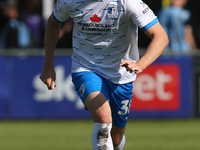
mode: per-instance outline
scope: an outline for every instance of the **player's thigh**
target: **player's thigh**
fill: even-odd
[[[119,128],[123,128],[125,127],[129,116],[129,112],[132,100],[132,96],[133,90],[132,91],[133,86],[132,83],[126,83],[128,84],[119,85],[118,84],[114,90],[114,91],[110,97],[110,104],[112,112],[112,115],[113,125]]]
[[[93,92],[86,97],[85,102],[86,103],[84,103],[86,107],[90,112],[95,122],[104,123],[111,123],[112,121],[111,115],[111,111],[110,106],[108,101],[102,92],[98,91],[94,92]]]
[[[74,84],[76,91],[79,96],[87,109],[89,110],[93,117],[95,121],[99,122],[110,121],[105,123],[110,123],[111,119],[111,111],[108,100],[108,92],[107,87],[102,78],[103,77],[101,77],[95,73],[91,72],[87,72],[73,73],[72,76],[72,80]]]
[[[102,78],[98,76],[98,75],[94,73],[89,71],[85,71],[85,72],[72,73],[72,81],[75,87],[75,89],[77,92],[77,93],[84,104],[85,102],[86,97],[88,97],[88,95],[94,92],[98,91],[102,91],[103,87],[102,88],[103,84]]]

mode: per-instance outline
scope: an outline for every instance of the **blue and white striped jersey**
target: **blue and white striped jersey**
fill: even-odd
[[[69,17],[73,18],[74,22],[73,35],[73,45],[72,66],[72,73],[77,72],[87,71],[91,71],[95,72],[100,75],[112,82],[118,84],[122,84],[130,82],[136,80],[136,74],[134,73],[127,72],[125,68],[120,66],[120,63],[125,60],[131,60],[136,62],[139,58],[138,45],[138,26],[144,31],[151,27],[159,21],[152,11],[143,1],[139,0],[57,0],[57,3],[55,5],[53,15],[55,19],[59,22],[65,22]]]

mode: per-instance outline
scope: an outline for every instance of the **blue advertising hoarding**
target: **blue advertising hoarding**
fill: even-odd
[[[87,110],[85,110],[84,106],[75,91],[72,83],[70,74],[71,68],[71,60],[70,56],[55,56],[56,84],[56,88],[49,91],[46,86],[40,81],[39,76],[43,68],[44,56],[11,57],[5,57],[1,56],[0,59],[0,118],[17,119],[30,119],[34,118],[45,119],[63,119],[91,118],[91,116]],[[192,57],[188,56],[182,56],[178,57],[174,56],[170,56],[166,57],[161,57],[152,65],[157,65],[156,67],[164,68],[165,65],[171,64],[178,66],[179,70],[177,78],[180,82],[177,90],[180,94],[179,99],[176,104],[166,103],[168,107],[162,107],[160,103],[156,104],[156,99],[146,99],[151,106],[150,108],[140,107],[143,101],[140,103],[140,97],[135,96],[139,103],[135,103],[134,98],[130,112],[130,118],[174,118],[191,117],[193,109],[192,104]],[[141,90],[138,91],[143,93],[144,95],[156,93],[156,90],[151,89],[146,94]],[[161,94],[157,91],[157,97],[164,100]],[[164,70],[163,71],[166,77],[167,77],[170,71]],[[164,92],[164,96],[173,92],[169,90]],[[161,85],[157,84],[154,87],[158,86],[158,90]],[[173,87],[166,84],[166,88]],[[148,71],[143,74],[148,75]],[[138,85],[143,85],[141,81]]]

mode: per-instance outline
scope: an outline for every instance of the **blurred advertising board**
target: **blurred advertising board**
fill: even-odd
[[[6,57],[0,56],[0,118],[11,119],[65,119],[92,118],[89,113],[84,107],[81,101],[78,97],[71,81],[70,70],[71,72],[71,60],[70,56],[55,56],[55,69],[57,73],[56,86],[55,90],[48,91],[45,85],[38,79],[43,67],[44,56]],[[192,88],[192,57],[188,56],[173,56],[163,57],[163,56],[145,70],[142,74],[138,75],[137,81],[134,82],[134,94],[130,111],[130,118],[180,118],[191,117],[193,113]]]
[[[131,108],[130,112],[131,112],[130,116],[141,118],[139,117],[152,118],[150,117],[156,118],[160,118],[189,117],[193,115],[193,89],[192,91],[193,85],[193,81],[192,58],[189,56],[169,56],[164,57],[162,56],[154,63],[145,69],[143,73],[138,75],[137,79],[134,83],[134,91]]]
[[[173,63],[175,64],[156,64],[152,65],[145,70],[142,74],[138,75],[137,79],[134,83],[134,95],[133,100],[131,108],[133,110],[150,110],[154,111],[165,110],[172,110],[172,111],[180,109],[180,105],[181,101],[180,96],[180,68],[177,64]]]
[[[196,105],[197,103],[196,108],[196,115],[199,116],[200,116],[200,70],[199,70],[195,72],[195,91],[196,95],[195,93],[196,97]]]

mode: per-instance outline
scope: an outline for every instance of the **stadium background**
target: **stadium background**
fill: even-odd
[[[90,114],[85,109],[73,88],[70,76],[70,67],[71,61],[70,56],[73,50],[69,47],[65,48],[61,46],[56,50],[55,63],[55,67],[57,74],[56,89],[53,91],[48,91],[45,85],[40,82],[38,78],[43,66],[44,52],[42,45],[38,46],[31,46],[27,48],[8,48],[0,49],[0,134],[0,149],[4,150],[15,149],[60,149],[91,149],[90,142],[90,137],[92,130],[92,123]],[[142,74],[138,76],[138,80],[134,83],[134,90],[135,92],[130,112],[130,120],[126,129],[127,143],[125,149],[149,149],[158,149],[162,150],[179,149],[186,150],[191,149],[196,150],[200,149],[200,145],[198,141],[200,137],[199,121],[200,109],[200,51],[186,55],[170,53],[163,55]],[[192,22],[194,29],[194,35],[199,49],[200,24],[198,8],[200,1],[196,0],[190,0],[186,7],[192,12],[193,18]],[[44,23],[51,10],[47,8],[52,6],[49,0],[41,0],[38,9],[38,13],[42,16]],[[160,8],[169,5],[169,0],[144,0],[153,10],[156,14]],[[139,46],[142,55],[148,44],[149,40],[143,32],[139,31]],[[24,8],[23,0],[18,1],[19,10]],[[42,37],[44,32],[41,32]],[[78,141],[78,145],[75,141]]]

